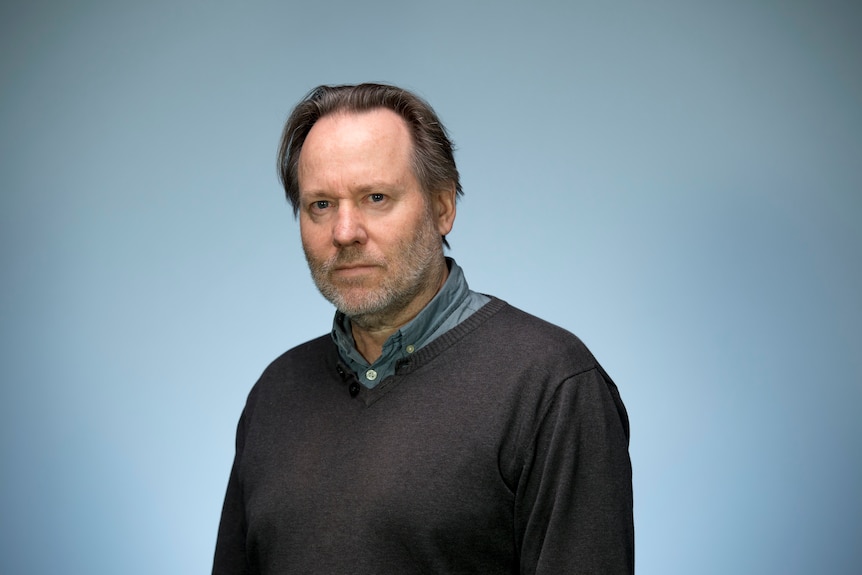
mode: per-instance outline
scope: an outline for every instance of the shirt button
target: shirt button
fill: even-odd
[[[372,369],[370,369],[365,374],[366,378],[370,381],[374,381],[377,377],[377,375],[378,375],[376,371]]]
[[[415,350],[415,349],[414,345],[411,344],[406,347],[406,351],[408,354],[412,354]]]
[[[354,383],[351,383],[348,389],[351,397],[355,397],[359,394],[360,390],[360,385],[356,382],[352,382]]]

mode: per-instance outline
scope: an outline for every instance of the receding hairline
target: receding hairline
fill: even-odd
[[[417,142],[416,135],[410,121],[395,109],[385,104],[380,104],[365,108],[355,108],[346,104],[320,114],[314,121],[308,129],[299,148],[296,164],[296,182],[299,186],[302,164],[303,152],[316,126],[323,120],[329,119],[337,121],[341,118],[360,117],[383,113],[384,116],[389,116],[396,120],[396,123],[407,137],[410,146],[407,152],[407,158],[412,175],[417,181],[421,189],[428,194],[440,193],[447,190],[448,186],[442,186],[437,189],[426,189],[425,183],[420,176],[421,160],[418,156]],[[296,190],[301,194],[301,189]]]
[[[297,170],[301,167],[305,149],[317,126],[323,121],[338,122],[344,119],[368,117],[382,112],[382,116],[387,116],[394,121],[382,125],[366,124],[356,133],[363,134],[359,139],[368,139],[379,135],[384,138],[399,137],[392,130],[406,137],[409,143],[407,151],[407,158],[416,176],[413,162],[416,145],[415,138],[408,123],[401,115],[387,107],[383,106],[359,111],[345,110],[334,111],[321,116],[314,122],[308,130],[298,151],[297,164]]]
[[[396,177],[377,176],[348,187],[352,190],[358,191],[387,193],[400,190],[406,186],[415,185],[426,199],[428,195],[415,169],[415,143],[407,123],[402,116],[386,107],[382,107],[355,112],[350,110],[334,112],[321,116],[309,130],[299,151],[296,167],[296,180],[298,197],[314,198],[332,195],[327,190],[309,187],[308,170],[327,165],[330,153],[340,154],[345,148],[349,154],[355,153],[364,159],[364,148],[371,146],[388,152],[383,164],[387,169],[406,166],[406,172],[399,172]],[[384,123],[362,123],[354,127],[348,126],[346,132],[341,132],[337,123],[343,120],[360,119],[376,115],[381,109],[385,113],[380,116]],[[321,121],[334,122],[325,127],[328,133],[315,135],[315,128]],[[308,156],[308,145],[316,147],[312,157]],[[333,142],[331,148],[327,147],[329,142]],[[394,146],[387,143],[395,141]]]
[[[329,111],[319,116],[310,126],[303,141],[300,149],[300,153],[314,129],[321,121],[329,119],[337,121],[344,118],[368,116],[381,113],[386,116],[390,116],[397,120],[398,125],[402,128],[410,139],[411,143],[415,146],[415,138],[409,122],[400,114],[392,108],[382,105],[371,108],[355,110],[348,107],[340,108]]]

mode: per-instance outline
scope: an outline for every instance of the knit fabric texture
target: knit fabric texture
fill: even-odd
[[[634,545],[628,417],[615,385],[581,341],[570,333],[495,299],[398,365],[395,374],[371,389],[358,385],[353,374],[340,364],[336,347],[328,334],[287,351],[267,368],[250,393],[237,429],[236,454],[228,484],[215,553],[213,574],[345,574],[621,574],[634,572]]]

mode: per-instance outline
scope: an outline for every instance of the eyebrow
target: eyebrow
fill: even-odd
[[[360,186],[356,188],[356,192],[361,193],[370,193],[393,192],[397,192],[403,190],[404,186],[389,182],[378,182]]]
[[[403,191],[405,187],[396,183],[380,181],[362,185],[348,191],[349,195],[358,195],[376,193],[395,193]],[[330,198],[337,195],[325,190],[306,190],[300,189],[299,194],[300,197],[309,199],[320,198]]]

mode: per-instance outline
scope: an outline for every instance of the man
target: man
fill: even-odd
[[[215,550],[214,574],[540,574],[633,572],[633,523],[627,416],[614,383],[576,336],[490,297],[470,291],[460,267],[442,252],[452,226],[461,189],[450,140],[433,110],[414,94],[392,86],[365,84],[314,89],[293,111],[285,127],[279,153],[281,178],[300,225],[302,243],[315,285],[337,307],[332,333],[294,348],[275,360],[252,389],[238,426],[236,449]]]

